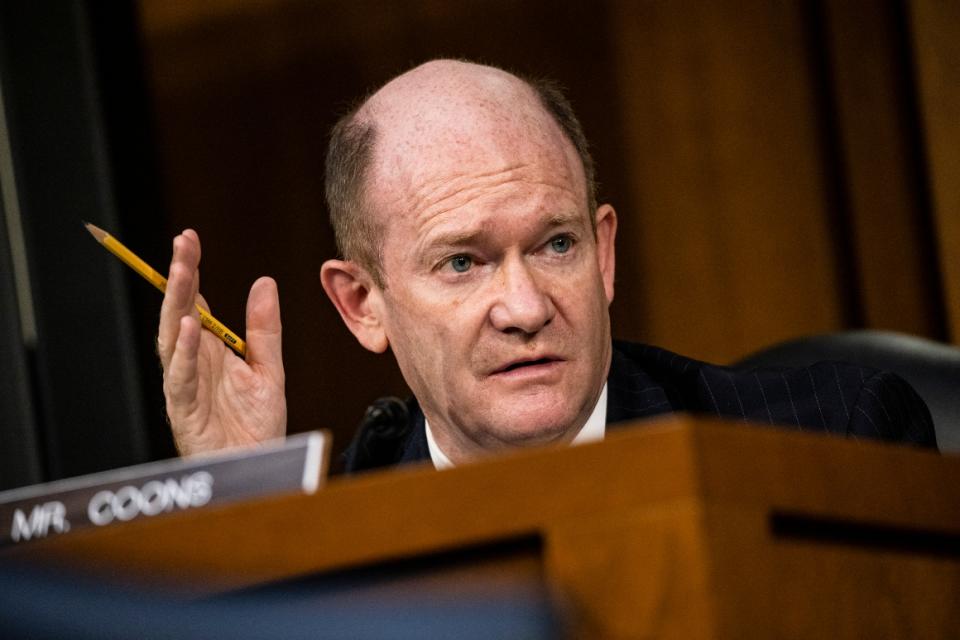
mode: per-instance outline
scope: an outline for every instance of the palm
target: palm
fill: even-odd
[[[253,444],[282,436],[285,430],[286,414],[283,380],[276,380],[268,369],[256,363],[251,365],[235,355],[212,333],[204,331],[201,336],[201,343],[198,355],[198,384],[196,409],[189,417],[189,424],[180,447],[188,451],[207,451],[227,447]]]
[[[236,357],[214,334],[200,329],[196,305],[207,306],[199,292],[199,239],[194,232],[187,230],[174,241],[174,253],[161,314],[157,348],[164,370],[164,390],[169,421],[179,450],[184,454],[212,451],[227,447],[251,445],[283,436],[286,424],[286,407],[281,347],[281,328],[278,296],[275,283],[270,278],[260,278],[251,288],[247,306],[247,359]]]

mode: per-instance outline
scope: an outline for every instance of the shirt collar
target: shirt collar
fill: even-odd
[[[605,383],[593,411],[584,425],[570,444],[577,445],[604,439],[607,410],[607,384]],[[436,469],[446,469],[455,466],[439,447],[434,439],[429,422],[424,416],[427,443],[431,459]]]

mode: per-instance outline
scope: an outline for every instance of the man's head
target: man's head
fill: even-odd
[[[367,96],[337,122],[332,130],[326,161],[325,188],[330,217],[340,255],[365,267],[382,284],[381,258],[380,253],[383,230],[373,224],[373,218],[366,214],[364,195],[365,178],[372,161],[377,128],[374,120],[357,116],[371,96]],[[521,78],[538,96],[544,108],[555,120],[578,153],[585,175],[589,210],[594,213],[597,205],[594,162],[583,129],[569,101],[556,83],[546,78]],[[456,61],[435,61],[440,63]]]
[[[396,78],[370,97],[334,131],[327,186],[332,218],[345,259],[328,261],[320,274],[325,288],[351,330],[366,348],[379,352],[392,348],[406,380],[420,402],[441,448],[455,461],[516,444],[570,440],[588,418],[606,378],[610,357],[609,303],[613,296],[615,213],[610,206],[594,206],[592,163],[569,105],[499,69],[443,59],[422,65]]]

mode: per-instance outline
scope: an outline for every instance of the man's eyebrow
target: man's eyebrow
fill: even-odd
[[[454,247],[471,246],[482,242],[491,235],[491,231],[484,229],[475,229],[471,230],[453,231],[447,233],[443,233],[429,239],[428,244],[433,249],[440,249]],[[582,217],[575,212],[552,214],[546,221],[545,228],[552,228],[571,225],[582,224]]]
[[[455,247],[475,244],[488,234],[480,228],[475,230],[455,231],[441,234],[429,240],[429,245],[433,247]]]
[[[552,215],[547,222],[548,227],[556,227],[570,225],[575,225],[582,222],[582,216],[576,213],[560,213]]]

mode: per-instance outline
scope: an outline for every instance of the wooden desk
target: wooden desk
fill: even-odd
[[[610,433],[604,442],[569,448],[525,451],[448,471],[417,467],[336,480],[313,496],[289,496],[185,513],[37,542],[13,550],[13,555],[35,562],[64,564],[129,580],[167,580],[215,592],[363,567],[388,574],[398,560],[432,556],[456,568],[435,578],[449,586],[499,576],[542,581],[568,612],[576,637],[647,638],[791,638],[956,637],[960,630],[960,459],[911,448],[678,416]],[[493,549],[473,565],[468,552],[459,563],[457,550],[479,547]],[[497,557],[498,543],[509,551]]]

